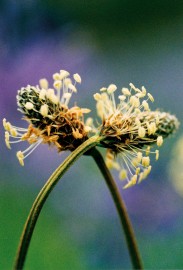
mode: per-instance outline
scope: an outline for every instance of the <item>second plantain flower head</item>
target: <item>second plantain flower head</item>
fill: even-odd
[[[159,148],[163,143],[164,138],[173,133],[178,128],[179,123],[176,117],[168,113],[150,110],[149,102],[154,102],[153,96],[145,90],[145,86],[140,89],[136,87],[131,83],[129,88],[122,88],[117,103],[114,94],[117,89],[116,85],[112,84],[105,88],[100,89],[100,93],[94,95],[96,102],[97,113],[101,119],[101,124],[97,124],[97,128],[93,123],[93,118],[88,118],[84,123],[84,114],[90,112],[89,109],[76,106],[69,108],[69,102],[73,94],[77,92],[76,83],[81,83],[81,77],[76,72],[71,80],[70,73],[64,70],[60,70],[60,72],[53,74],[53,87],[49,87],[47,79],[41,79],[38,86],[34,87],[29,85],[20,89],[17,95],[17,100],[18,110],[24,115],[23,119],[27,121],[29,125],[25,128],[16,127],[3,119],[3,123],[5,130],[5,141],[8,148],[11,148],[11,144],[26,141],[30,144],[24,151],[17,151],[17,157],[21,165],[24,166],[24,159],[43,142],[57,148],[58,152],[68,150],[72,151],[88,139],[91,132],[99,137],[99,146],[107,149],[106,156],[106,165],[111,169],[117,169],[119,172],[119,178],[126,181],[124,187],[127,188],[139,183],[148,176],[151,170],[151,154],[157,161],[159,157]]]
[[[163,139],[174,132],[179,127],[179,122],[175,116],[163,112],[150,110],[149,101],[154,103],[154,99],[152,95],[146,91],[145,87],[139,89],[131,83],[129,88],[122,88],[120,95],[118,97],[118,103],[116,103],[114,93],[117,89],[116,85],[112,84],[107,88],[100,89],[100,93],[96,93],[94,97],[96,101],[96,106],[98,114],[102,121],[100,128],[100,135],[104,138],[100,141],[100,145],[107,148],[106,161],[107,166],[111,169],[113,168],[119,170],[119,178],[122,180],[128,180],[124,188],[127,188],[141,182],[141,181],[147,177],[150,172],[152,167],[150,163],[150,154],[154,155],[157,161],[159,157],[159,148],[163,143]],[[93,125],[91,119],[89,119],[90,125]],[[151,148],[156,145],[155,149]],[[94,125],[93,128],[95,130]]]

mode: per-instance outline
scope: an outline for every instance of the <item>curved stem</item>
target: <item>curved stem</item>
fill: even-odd
[[[50,177],[39,193],[36,199],[33,204],[26,222],[21,236],[19,245],[16,256],[14,268],[15,270],[19,270],[23,269],[24,264],[27,253],[33,232],[38,218],[42,208],[47,198],[52,190],[59,180],[60,178],[68,169],[79,157],[90,149],[96,146],[98,142],[102,139],[98,136],[93,136],[86,141],[70,154],[64,161],[54,172]]]
[[[115,182],[110,172],[106,166],[106,165],[102,156],[99,151],[95,148],[92,148],[90,152],[101,172],[105,180],[113,198],[116,207],[119,215],[124,232],[129,252],[133,266],[134,269],[143,269],[143,267],[139,251],[137,245],[135,235],[127,212],[126,207],[122,199],[121,195]]]

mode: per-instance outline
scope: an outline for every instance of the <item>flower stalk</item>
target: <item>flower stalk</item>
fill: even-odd
[[[94,147],[91,151],[91,155],[95,161],[104,178],[107,185],[109,189],[115,204],[116,208],[118,212],[121,223],[123,228],[126,241],[131,259],[132,265],[133,265],[133,269],[143,269],[143,265],[142,262],[138,248],[134,232],[128,215],[127,210],[117,186],[110,172],[107,167],[103,158],[100,152],[95,148]]]
[[[47,198],[59,180],[69,168],[79,157],[92,148],[95,147],[100,140],[100,137],[96,135],[87,140],[68,156],[64,161],[54,172],[50,177],[39,193],[35,201],[34,202],[29,214],[22,233],[15,261],[14,270],[19,270],[23,269],[24,264],[32,236],[34,229],[40,213],[45,202]]]

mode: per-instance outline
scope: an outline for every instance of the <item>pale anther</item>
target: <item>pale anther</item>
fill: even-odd
[[[119,95],[118,98],[122,101],[124,101],[126,98],[126,96],[124,95]]]
[[[156,150],[155,152],[156,156],[156,160],[160,159],[159,158],[159,150]]]
[[[157,141],[157,146],[159,146],[160,147],[163,143],[163,137],[162,136],[158,136]]]
[[[62,86],[62,82],[60,80],[56,80],[53,84],[54,88],[59,91],[60,90]]]
[[[40,93],[39,94],[39,99],[44,100],[45,100],[45,98],[47,91],[45,89],[41,89]]]
[[[100,90],[100,92],[103,92],[107,90],[107,88],[106,87],[102,87]]]
[[[145,137],[145,135],[146,131],[144,127],[139,127],[138,132],[139,137],[141,138]]]
[[[130,96],[131,94],[131,93],[128,88],[122,88],[122,93],[127,96]]]
[[[137,107],[135,108],[139,107],[140,103],[139,100],[140,99],[135,96],[131,96],[130,99],[130,104],[135,107]]]
[[[154,102],[154,98],[149,92],[147,95],[151,101],[152,102]]]
[[[27,110],[32,110],[34,107],[32,103],[30,102],[26,102],[25,107]]]
[[[101,95],[99,93],[95,93],[93,96],[96,101],[99,101],[101,99]]]
[[[108,94],[112,94],[115,90],[116,92],[117,86],[115,84],[110,84],[108,88],[107,89]]]
[[[68,88],[72,90],[73,92],[77,92],[77,90],[75,86],[74,85],[70,83],[68,86]]]
[[[79,74],[77,73],[73,75],[73,77],[77,83],[81,83],[81,78]]]
[[[47,79],[44,78],[39,80],[40,87],[44,89],[48,89],[49,84],[48,83]]]
[[[48,115],[48,106],[49,105],[45,104],[41,106],[40,111],[41,115],[45,117]]]
[[[150,163],[150,159],[148,155],[147,157],[142,157],[142,165],[146,167],[148,167]]]
[[[59,73],[55,73],[54,75],[53,73],[53,78],[56,82],[56,80],[60,80],[60,74]]]

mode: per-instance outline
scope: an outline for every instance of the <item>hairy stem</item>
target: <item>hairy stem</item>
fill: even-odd
[[[23,269],[24,264],[31,239],[35,226],[42,208],[47,198],[52,190],[59,180],[60,178],[69,168],[79,157],[90,149],[96,146],[99,141],[100,141],[100,137],[98,136],[93,136],[86,141],[70,154],[64,161],[54,172],[50,177],[39,193],[36,199],[33,204],[29,214],[22,233],[19,244],[15,260],[14,270],[19,270]]]
[[[109,189],[113,199],[119,215],[126,239],[127,244],[129,252],[133,266],[134,269],[143,269],[143,267],[139,251],[137,245],[135,235],[130,220],[128,216],[127,210],[117,186],[110,172],[106,166],[106,165],[102,156],[99,151],[95,148],[91,149],[90,153],[94,159],[103,176]]]

